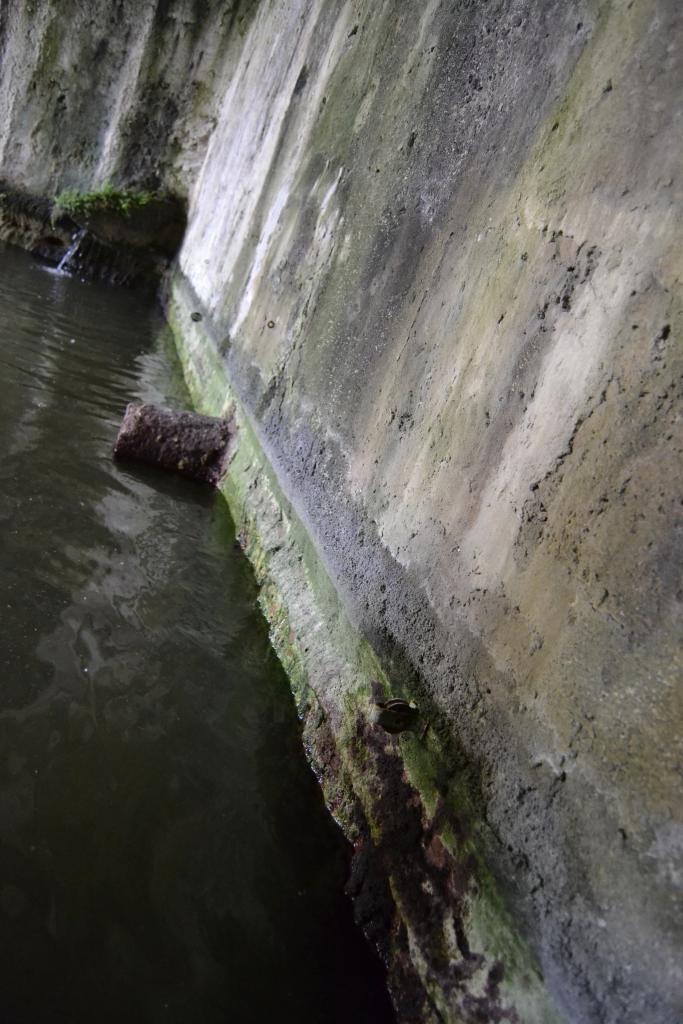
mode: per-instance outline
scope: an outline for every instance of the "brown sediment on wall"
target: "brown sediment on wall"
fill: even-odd
[[[305,735],[331,806],[358,847],[354,887],[365,925],[390,955],[406,1019],[564,1020],[581,1024],[670,1024],[681,1015],[683,811],[680,798],[681,686],[681,246],[681,149],[676,110],[683,78],[678,47],[682,13],[675,0],[464,4],[303,0],[281,5],[235,5],[214,20],[189,0],[130,7],[128,22],[102,2],[64,38],[47,2],[36,3],[36,57],[25,55],[23,13],[0,14],[0,45],[23,67],[18,78],[0,74],[0,95],[10,113],[0,141],[0,175],[44,195],[114,186],[172,190],[189,197],[188,227],[171,288],[169,311],[193,397],[202,411],[237,415],[241,437],[224,489],[262,580],[264,608],[306,719]],[[371,681],[418,705],[428,732],[381,737],[370,722]],[[84,72],[99,89],[82,89]]]

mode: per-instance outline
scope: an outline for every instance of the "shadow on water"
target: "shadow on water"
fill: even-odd
[[[185,396],[164,344],[161,320],[152,306],[134,295],[47,274],[21,254],[0,248],[0,695],[0,1021],[4,1024],[101,1021],[258,1024],[270,1020],[302,1024],[392,1021],[380,965],[355,928],[343,889],[348,864],[345,844],[329,817],[304,759],[293,702],[256,603],[257,591],[250,567],[234,545],[234,529],[223,501],[189,482],[112,464],[110,449],[124,406],[129,399],[184,404]]]

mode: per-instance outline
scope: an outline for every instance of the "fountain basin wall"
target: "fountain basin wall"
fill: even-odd
[[[239,411],[244,441],[225,489],[265,583],[264,604],[307,720],[307,736],[332,806],[367,857],[377,903],[364,922],[392,958],[404,1019],[500,1019],[669,1024],[681,1014],[681,479],[680,116],[680,7],[671,0],[559,3],[330,3],[320,0],[224,5],[221,17],[199,2],[73,5],[72,20],[46,0],[2,12],[0,178],[48,197],[63,188],[150,182],[188,194],[189,224],[167,301],[196,403],[207,412]],[[419,704],[430,729],[380,745],[368,723],[372,679]],[[398,823],[413,836],[411,857],[391,861]]]

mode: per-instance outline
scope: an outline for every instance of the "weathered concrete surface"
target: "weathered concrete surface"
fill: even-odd
[[[483,854],[540,964],[548,991],[564,1018],[578,1024],[672,1024],[683,1015],[681,736],[681,245],[680,5],[674,0],[437,2],[291,0],[253,5],[243,23],[219,23],[200,2],[73,5],[73,19],[44,0],[34,3],[32,48],[59,72],[44,77],[28,46],[28,4],[1,7],[0,176],[45,193],[114,180],[189,189],[190,217],[172,309],[195,395],[206,411],[224,412],[228,385],[253,429],[253,464],[267,456],[279,479],[270,488],[292,543],[258,541],[275,531],[245,456],[242,491],[254,500],[248,549],[270,566],[272,620],[305,624],[275,630],[278,646],[315,684],[337,755],[319,756],[327,787],[347,782],[380,840],[391,822],[402,764],[428,812],[413,845],[439,858],[438,798],[455,779],[453,805],[470,807],[478,854]],[[400,920],[417,922],[402,938],[407,973],[417,973],[433,1010],[447,1019],[551,1019],[532,978],[533,1009],[523,1007],[523,955],[502,955],[513,981],[489,1010],[471,1000],[499,990],[491,932],[480,940],[471,890],[464,911],[451,891],[460,933],[439,957],[428,941],[445,927],[422,859],[408,879],[396,863],[386,868]],[[389,760],[362,753],[368,665],[354,677],[352,655],[311,664],[303,656],[324,629],[345,652],[347,615],[388,669],[394,691],[417,700],[433,721],[425,755],[398,739]],[[486,948],[486,970],[451,988],[447,981],[468,949]],[[319,555],[344,602],[343,612],[321,598]],[[390,780],[379,798],[363,784],[364,772]],[[309,578],[287,590],[299,550]],[[102,39],[104,47],[88,90],[82,80]],[[318,595],[317,611],[302,612],[306,584]],[[400,899],[425,883],[421,932],[419,901]],[[452,835],[448,856],[464,864]],[[498,933],[511,934],[500,909]]]
[[[184,198],[200,167],[222,98],[257,0],[231,0],[217,9],[205,0],[95,0],[87,5],[78,0],[22,0],[0,6],[0,237],[58,263],[74,234],[53,223],[52,200],[66,189],[89,194],[105,185],[152,190]],[[80,275],[135,285],[158,281],[161,260],[140,252],[136,244],[148,241],[156,214],[165,212],[150,205],[121,223],[91,211],[82,225],[92,231],[73,266]],[[171,207],[157,233],[157,247],[166,257],[177,250],[178,208]]]
[[[681,618],[680,227],[673,212],[680,195],[680,6],[662,3],[427,5],[300,3],[262,9],[248,35],[192,198],[190,226],[180,258],[285,487],[314,538],[353,618],[400,678],[406,671],[452,728],[477,769],[491,864],[507,889],[560,1008],[571,1021],[672,1022],[681,1014]]]
[[[484,824],[472,800],[472,767],[453,737],[423,704],[419,729],[391,738],[376,721],[376,701],[393,688],[371,647],[352,625],[303,523],[280,486],[244,408],[230,384],[214,338],[190,311],[195,302],[184,282],[175,282],[168,298],[168,311],[192,396],[201,409],[226,415],[238,426],[228,470],[220,485],[233,513],[241,543],[255,567],[261,590],[261,605],[270,623],[273,644],[286,667],[302,720],[306,747],[330,809],[355,847],[349,887],[357,920],[384,957],[400,1024],[457,1024],[481,1021],[523,1021],[527,1024],[556,1024],[558,1018],[533,959],[506,907],[482,856]]]
[[[204,0],[97,0],[87,4],[79,0],[23,0],[0,6],[0,178],[36,193],[55,195],[66,187],[88,191],[107,182],[156,188],[162,183],[170,190],[184,195],[199,169],[229,77],[257,0],[231,0],[215,6]]]

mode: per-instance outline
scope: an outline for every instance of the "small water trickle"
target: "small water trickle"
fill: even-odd
[[[86,233],[86,229],[79,229],[72,238],[72,243],[62,257],[56,269],[58,273],[65,274],[69,274],[69,265],[71,261],[75,256]]]

